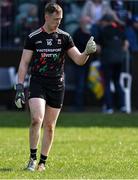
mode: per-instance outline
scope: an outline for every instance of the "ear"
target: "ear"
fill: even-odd
[[[44,17],[46,21],[49,19],[49,16],[46,14]]]

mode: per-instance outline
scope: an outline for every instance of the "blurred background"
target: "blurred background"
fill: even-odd
[[[52,1],[46,0],[0,0],[0,110],[6,109],[11,110],[15,110],[14,99],[15,94],[13,86],[16,82],[18,68],[25,38],[30,33],[43,25],[44,21],[43,16],[44,5],[49,2],[56,2],[60,4],[64,11],[64,16],[60,28],[70,33],[76,45],[82,53],[90,36],[93,35],[97,44],[97,52],[89,58],[88,62],[82,67],[77,66],[66,56],[65,72],[66,90],[64,104],[64,110],[71,111],[88,111],[88,110],[104,112],[105,105],[107,106],[105,98],[112,102],[112,107],[108,108],[111,110],[118,110],[125,112],[137,111],[138,105],[138,69],[137,71],[138,63],[138,1],[128,0],[63,0]],[[113,99],[111,100],[107,91],[106,82],[105,70],[103,65],[108,56],[104,56],[104,50],[109,47],[113,47],[115,54],[111,54],[111,48],[110,51],[110,59],[113,59],[116,55],[117,62],[109,62],[115,64],[116,69],[113,70],[119,73],[119,82],[121,85],[122,90],[124,94],[120,95],[118,89],[118,85],[116,81],[109,79],[110,83],[110,93]],[[117,47],[112,44],[109,46],[108,41],[107,43],[109,33],[103,33],[105,29],[109,24],[112,28],[112,30],[117,29],[120,34],[113,36],[115,40],[121,39],[123,43],[123,49],[125,53],[123,61],[118,59],[121,57],[120,51],[116,49]],[[124,103],[121,107],[119,102],[122,97],[124,97]],[[25,83],[26,91],[27,89],[29,76],[27,76]],[[113,111],[107,111],[107,113],[113,113]],[[116,41],[118,46],[119,48],[119,41]],[[119,109],[124,107],[127,109]]]

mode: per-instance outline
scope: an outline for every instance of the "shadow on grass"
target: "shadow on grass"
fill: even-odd
[[[121,114],[117,113],[112,115],[105,115],[101,113],[67,113],[61,112],[57,123],[57,127],[81,127],[125,127],[138,127],[138,115],[137,113],[129,114],[131,115],[125,114]],[[29,128],[30,122],[30,116],[28,112],[1,112],[0,115],[0,127],[6,128],[5,127],[21,128],[26,127],[24,128]]]
[[[0,168],[0,172],[10,172],[14,170],[11,168]]]
[[[107,115],[100,113],[78,113],[73,114],[69,114],[65,116],[61,114],[61,121],[59,120],[57,124],[60,127],[138,127],[138,114],[130,114],[132,115],[124,114],[119,114]]]

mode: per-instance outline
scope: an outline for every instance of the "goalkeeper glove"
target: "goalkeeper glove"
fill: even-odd
[[[22,108],[23,106],[24,103],[25,105],[25,99],[24,88],[23,84],[19,83],[20,84],[16,84],[15,88],[16,92],[15,100],[15,104],[17,107],[18,108]]]
[[[94,38],[92,35],[91,37],[88,41],[85,49],[84,52],[86,55],[90,55],[92,53],[96,52],[96,44],[94,40]]]

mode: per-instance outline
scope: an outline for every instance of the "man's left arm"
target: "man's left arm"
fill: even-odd
[[[80,53],[80,52],[76,46],[75,46],[71,48],[67,51],[68,56],[77,64],[80,65],[84,65],[88,59],[90,54],[95,53],[96,51],[96,44],[93,37],[91,37],[88,42],[87,41],[86,47],[83,53]]]

